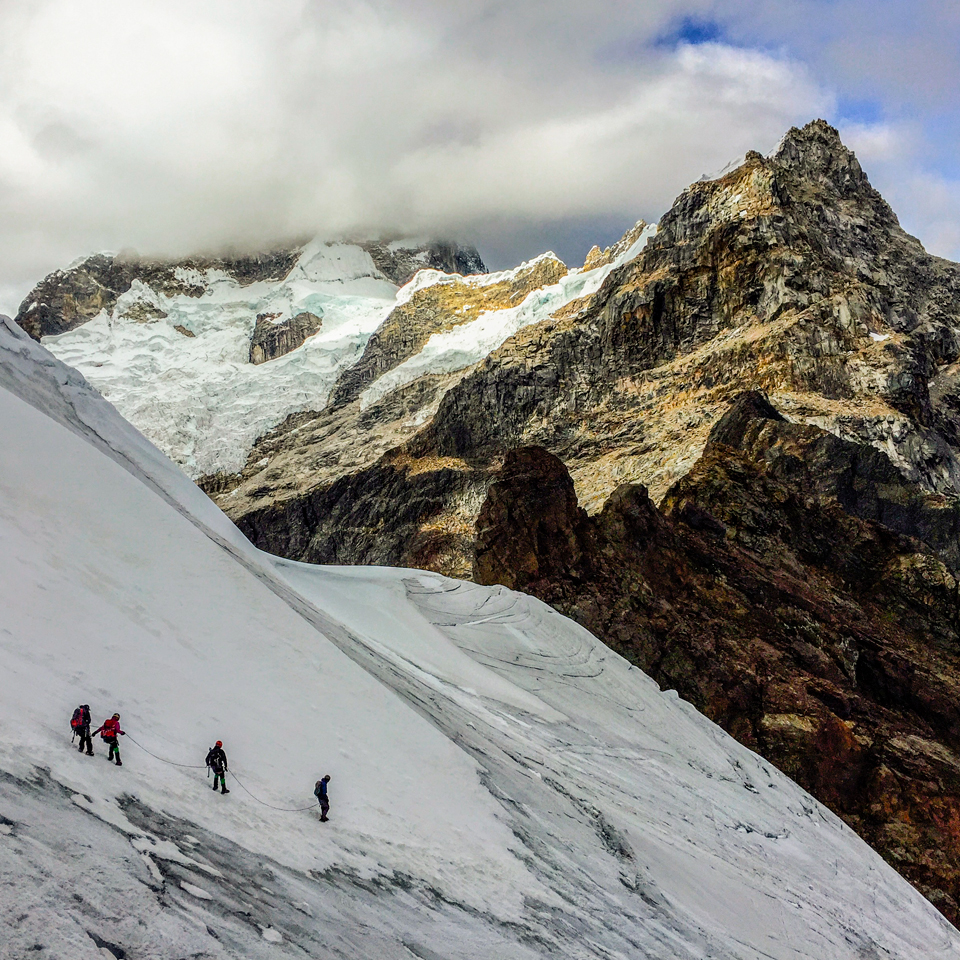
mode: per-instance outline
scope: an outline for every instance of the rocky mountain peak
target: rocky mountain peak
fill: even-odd
[[[872,196],[878,196],[871,186],[854,153],[842,143],[838,130],[822,119],[817,119],[800,128],[794,127],[788,131],[770,158],[779,166],[799,176],[836,190],[842,196],[849,196],[866,191]]]
[[[267,252],[199,255],[170,259],[140,256],[134,252],[94,254],[67,269],[55,271],[38,283],[21,304],[15,321],[35,339],[65,333],[93,319],[102,312],[115,313],[119,299],[137,284],[165,297],[180,295],[199,299],[208,291],[211,274],[229,278],[242,288],[264,280],[278,284],[287,279],[305,252],[316,245],[300,240]],[[362,240],[350,245],[363,250],[370,276],[384,279],[400,287],[420,269],[434,269],[467,276],[487,271],[475,248],[443,240],[397,240]],[[337,248],[342,244],[326,244]]]

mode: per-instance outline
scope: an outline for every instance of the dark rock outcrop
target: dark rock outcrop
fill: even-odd
[[[486,268],[477,250],[471,246],[461,246],[454,241],[435,240],[409,247],[395,242],[378,240],[374,241],[359,241],[358,245],[368,252],[379,270],[391,281],[401,286],[405,284],[421,269],[433,269],[452,274],[468,275],[487,273]]]
[[[861,519],[877,521],[892,530],[919,539],[929,546],[956,576],[960,577],[960,503],[957,498],[928,493],[906,479],[885,454],[873,447],[844,440],[811,425],[788,423],[761,393],[750,392],[741,395],[711,432],[705,452],[717,444],[736,448],[754,460],[763,463],[769,474],[797,486],[806,494],[834,499],[850,514]]]
[[[56,271],[42,280],[23,301],[15,320],[34,339],[66,332],[90,320],[103,310],[111,311],[120,296],[129,291],[134,281],[139,280],[159,291],[199,296],[204,292],[205,286],[192,284],[182,271],[221,270],[231,275],[243,286],[262,280],[279,280],[287,275],[299,256],[299,247],[260,254],[211,257],[192,257],[171,261],[163,261],[131,255],[96,254],[65,271]]]
[[[585,512],[579,507],[572,480],[562,461],[540,447],[526,447],[509,451],[498,479],[491,484],[478,519],[473,578],[478,583],[500,583],[512,589],[526,591],[530,584],[560,576],[577,577],[589,572],[590,542],[590,525]]]
[[[78,266],[66,271],[58,271],[48,276],[31,291],[21,305],[15,320],[32,338],[39,341],[42,336],[61,334],[93,318],[103,309],[110,310],[118,298],[130,288],[133,278],[123,264],[117,263],[114,257],[100,254],[88,258]]]
[[[276,322],[274,316],[259,313],[251,339],[249,359],[252,364],[260,364],[284,355],[298,348],[311,336],[318,332],[323,324],[321,318],[312,313],[302,312],[291,318]]]
[[[960,598],[957,581],[939,557],[926,527],[909,523],[911,515],[922,518],[926,495],[900,479],[896,492],[914,500],[918,513],[900,515],[901,532],[855,514],[877,511],[871,477],[890,476],[869,449],[860,448],[868,466],[857,473],[857,450],[816,428],[789,423],[759,395],[743,397],[718,425],[700,460],[656,508],[641,485],[618,487],[599,514],[589,518],[577,505],[572,482],[557,458],[533,447],[510,452],[478,515],[474,575],[482,583],[501,583],[530,592],[577,620],[795,779],[841,816],[956,923],[960,898],[960,756],[953,751],[960,729]],[[881,510],[887,492],[878,482]]]
[[[460,500],[480,501],[491,479],[489,473],[462,463],[438,461],[431,464],[414,464],[388,457],[368,468],[280,504],[271,503],[241,516],[237,526],[253,542],[270,553],[316,563],[394,565],[436,570],[455,577],[467,574],[460,559],[473,545],[473,530],[464,526],[456,508]]]

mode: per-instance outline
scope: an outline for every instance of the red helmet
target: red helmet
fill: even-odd
[[[217,742],[216,740],[216,747],[222,747],[222,741],[218,740]]]

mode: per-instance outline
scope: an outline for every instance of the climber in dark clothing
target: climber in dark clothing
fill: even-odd
[[[331,779],[330,775],[324,775],[321,779],[317,781],[314,792],[319,801],[321,814],[320,821],[325,823],[328,819],[329,803],[327,788],[328,783]]]
[[[218,740],[215,745],[208,752],[206,759],[206,765],[212,769],[214,773],[213,791],[217,791],[218,779],[220,784],[222,794],[226,794],[230,792],[225,785],[225,773],[228,768],[227,758],[222,746],[222,741]]]
[[[92,744],[92,738],[90,730],[92,722],[89,705],[85,704],[80,707],[80,715],[78,719],[78,725],[76,729],[80,739],[79,752],[84,752],[85,746],[87,755],[93,755]]]
[[[103,739],[109,746],[108,761],[115,759],[116,766],[122,765],[118,743],[118,736],[126,733],[120,729],[120,717],[119,713],[115,713],[110,719],[105,720],[101,727],[96,730],[93,735],[100,733]]]

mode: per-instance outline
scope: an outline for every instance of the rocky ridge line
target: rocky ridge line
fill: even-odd
[[[112,312],[119,298],[130,290],[136,280],[169,295],[201,296],[207,288],[200,278],[207,270],[219,270],[232,277],[242,286],[265,280],[282,280],[296,263],[300,248],[294,247],[264,254],[217,257],[191,257],[168,261],[125,255],[95,254],[69,269],[55,271],[39,283],[22,302],[15,320],[33,339],[65,333],[88,321],[103,311]],[[156,319],[160,314],[150,313],[148,306],[130,318],[135,320]]]
[[[573,618],[789,775],[838,814],[953,921],[960,921],[960,848],[955,841],[960,815],[960,756],[954,750],[960,727],[960,592],[955,574],[956,539],[941,536],[960,516],[955,504],[940,528],[927,522],[924,505],[938,515],[947,508],[896,475],[884,455],[783,418],[760,394],[745,394],[718,424],[694,469],[671,489],[658,510],[641,485],[622,485],[594,517],[578,505],[572,479],[561,461],[541,448],[523,447],[509,452],[478,516],[474,579],[530,592]],[[900,533],[873,520],[880,503],[893,504]],[[898,508],[912,503],[917,527]],[[871,481],[892,477],[893,486]]]
[[[300,418],[266,436],[239,477],[209,484],[230,516],[268,550],[285,543],[311,544],[298,558],[423,565],[454,575],[470,575],[472,526],[485,488],[508,450],[521,445],[539,445],[565,460],[586,510],[596,514],[621,482],[643,482],[657,500],[697,461],[711,429],[738,391],[762,388],[790,418],[884,451],[901,474],[933,493],[955,497],[960,476],[960,376],[960,267],[929,255],[900,225],[833,128],[818,121],[790,131],[772,157],[749,154],[744,164],[715,181],[698,182],[683,192],[640,254],[611,273],[598,292],[515,334],[475,368],[458,377],[425,378],[370,409],[325,411],[309,422]],[[362,516],[390,515],[379,490],[378,471],[406,474],[411,502],[420,503],[420,529],[387,530],[363,531]],[[434,463],[461,473],[450,497],[420,494]],[[337,492],[345,483],[355,499],[341,519],[356,518],[358,525],[336,531],[323,518],[301,530],[306,518],[338,515]],[[366,377],[369,358],[341,379],[341,386]],[[435,555],[413,544],[433,543]],[[356,382],[344,396],[357,396]]]

